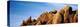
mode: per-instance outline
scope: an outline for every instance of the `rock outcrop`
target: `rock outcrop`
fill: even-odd
[[[78,21],[78,11],[77,10],[73,11],[72,12],[72,7],[66,5],[66,6],[63,7],[59,12],[55,10],[55,11],[46,12],[41,14],[37,19],[31,19],[31,15],[28,20],[24,21],[23,19],[23,24],[22,22],[21,26],[34,25],[40,25],[51,24],[55,24],[68,23],[77,23]]]
[[[24,21],[23,19],[23,22],[21,26],[32,25],[31,23],[32,23],[31,15],[28,20]]]

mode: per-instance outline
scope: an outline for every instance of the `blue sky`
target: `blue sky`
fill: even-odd
[[[28,19],[29,16],[32,16],[32,19],[36,18],[42,13],[46,11],[48,11],[48,12],[52,10],[52,9],[59,10],[61,9],[59,8],[61,8],[66,4],[62,3],[61,4],[59,3],[47,3],[37,2],[33,2],[21,1],[11,1],[10,4],[10,26],[13,26],[11,27],[16,26],[20,26],[20,24],[21,24],[23,20]],[[73,9],[74,10],[78,9],[76,4],[69,4]]]

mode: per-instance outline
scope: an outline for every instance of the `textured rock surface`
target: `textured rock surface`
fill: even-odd
[[[34,25],[40,25],[51,24],[55,24],[68,23],[77,23],[78,21],[78,11],[77,10],[73,11],[72,12],[72,7],[66,5],[66,6],[63,7],[59,12],[55,10],[56,11],[45,12],[40,15],[37,19],[31,19],[31,15],[28,20],[24,21],[23,19],[23,24],[22,22],[21,26]]]

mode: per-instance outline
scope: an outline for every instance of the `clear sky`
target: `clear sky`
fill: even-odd
[[[16,26],[20,26],[20,24],[21,24],[23,20],[28,19],[29,16],[32,16],[32,19],[36,18],[42,13],[46,11],[48,11],[48,12],[52,10],[52,9],[59,10],[61,9],[59,8],[61,8],[66,4],[62,3],[61,4],[59,3],[47,3],[37,2],[33,2],[21,1],[11,1],[10,4],[10,26],[12,27]],[[78,9],[78,6],[75,4],[69,4],[73,9],[74,10]]]

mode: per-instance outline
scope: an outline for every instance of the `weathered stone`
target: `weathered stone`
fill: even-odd
[[[54,16],[53,20],[53,24],[57,24],[61,23],[62,19],[62,18],[60,13],[56,13]]]
[[[74,11],[72,11],[72,7],[71,7],[67,5],[63,7],[59,12],[55,10],[56,11],[52,11],[48,12],[47,11],[43,13],[35,20],[36,19],[31,19],[31,15],[28,20],[24,21],[24,19],[22,25],[21,23],[22,26],[33,25],[41,25],[50,24],[54,24],[67,23],[74,23],[78,22],[78,10]]]

